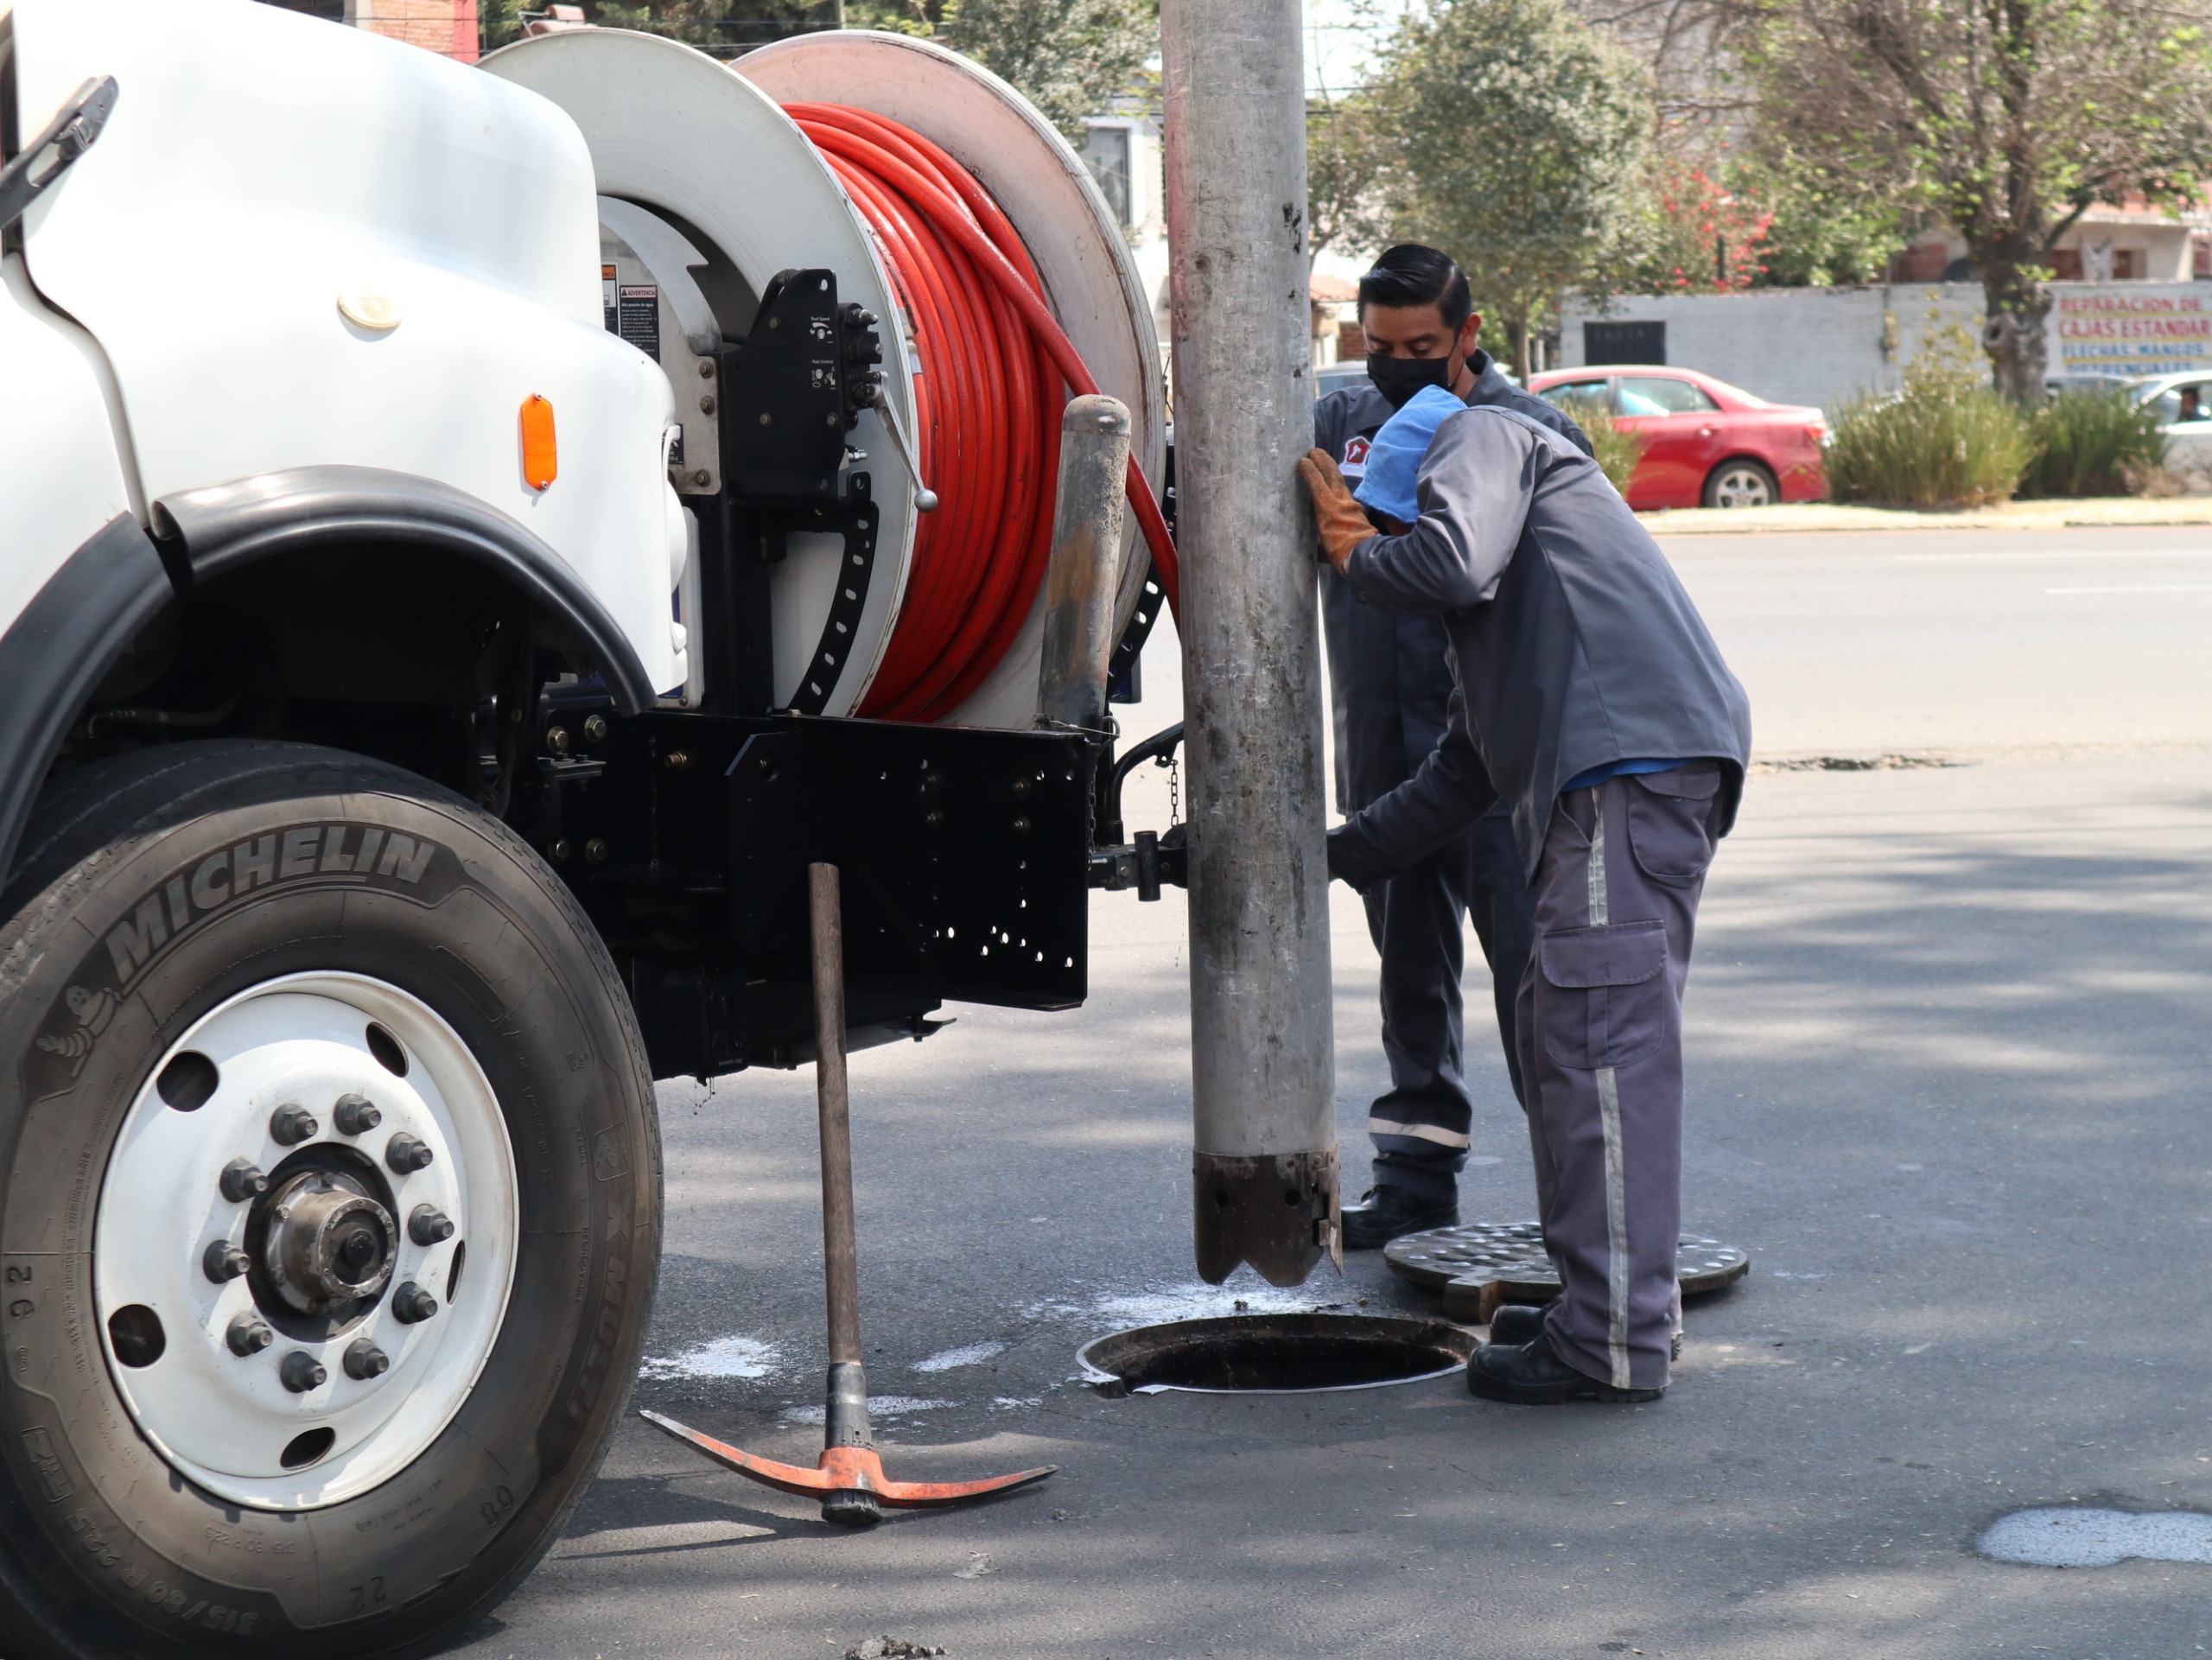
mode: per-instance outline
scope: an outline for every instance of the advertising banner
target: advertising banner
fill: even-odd
[[[2052,284],[2056,298],[2048,320],[2051,335],[2047,365],[2051,372],[2113,374],[2142,376],[2212,368],[2212,283]]]

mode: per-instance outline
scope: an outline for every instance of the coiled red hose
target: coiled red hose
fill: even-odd
[[[1064,382],[1079,394],[1098,387],[1042,298],[1041,283],[1018,234],[995,202],[967,170],[932,142],[883,117],[840,105],[794,102],[785,108],[820,150],[881,240],[894,286],[912,324],[922,372],[915,377],[918,464],[941,506],[920,520],[902,607],[886,653],[858,713],[880,718],[923,721],[942,718],[963,703],[1001,661],[1029,616],[1049,558]],[[1127,493],[1173,607],[1179,597],[1174,548],[1155,498],[1133,455],[1127,474]]]

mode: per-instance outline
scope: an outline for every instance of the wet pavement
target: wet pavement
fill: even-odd
[[[1647,1654],[1771,1660],[2051,1655],[2150,1660],[2212,1651],[2212,1428],[2206,1395],[2212,1161],[2212,536],[2172,531],[1683,541],[1671,549],[1752,690],[1764,756],[1946,759],[1955,766],[1764,773],[1712,878],[1691,989],[1687,1224],[1753,1254],[1742,1286],[1691,1308],[1675,1389],[1650,1407],[1522,1409],[1472,1402],[1455,1378],[1332,1395],[1099,1396],[1075,1382],[1077,1347],[1119,1326],[1249,1308],[1423,1313],[1432,1306],[1365,1255],[1296,1290],[1196,1284],[1189,1257],[1186,1013],[1180,897],[1094,896],[1091,1002],[1055,1016],[963,1008],[949,1032],[852,1060],[864,1335],[889,1473],[942,1480],[1056,1462],[1044,1486],[970,1511],[896,1515],[872,1534],[845,1535],[633,1421],[556,1554],[461,1652],[473,1657],[831,1656],[887,1634],[964,1659]],[[818,1218],[810,1073],[663,1086],[671,1209],[661,1303],[637,1400],[755,1451],[807,1464],[819,1446]],[[1336,890],[1339,1129],[1350,1172],[1360,1169],[1366,1102],[1383,1081],[1372,1020],[1374,964],[1351,894]],[[1526,1143],[1488,1033],[1470,1046],[1479,1103],[1463,1214],[1511,1221],[1531,1212]],[[1164,822],[1165,774],[1146,797],[1133,822]],[[1130,729],[1174,718],[1158,690]],[[2006,557],[1908,564],[1916,551]]]

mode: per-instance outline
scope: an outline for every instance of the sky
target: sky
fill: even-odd
[[[1414,0],[1306,0],[1306,67],[1308,88],[1339,91],[1358,84],[1363,76],[1374,35],[1388,29],[1390,21],[1409,8]]]

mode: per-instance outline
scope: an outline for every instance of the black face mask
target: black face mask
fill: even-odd
[[[1366,359],[1369,376],[1379,392],[1394,409],[1402,408],[1424,386],[1448,387],[1452,378],[1450,357],[1405,359],[1370,353]]]

